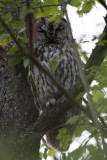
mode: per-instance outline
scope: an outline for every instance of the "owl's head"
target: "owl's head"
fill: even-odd
[[[47,23],[48,17],[43,17],[41,18],[37,20],[36,20],[35,24],[36,22],[36,28],[38,37],[37,38],[37,42],[46,43],[56,43],[60,42],[59,43],[63,41],[68,38],[67,28],[67,24],[66,19],[62,18],[60,22],[58,23],[54,22],[56,21],[48,22]]]

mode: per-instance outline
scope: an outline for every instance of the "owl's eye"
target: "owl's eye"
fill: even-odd
[[[60,26],[56,29],[59,30],[63,30],[65,28],[62,26]]]

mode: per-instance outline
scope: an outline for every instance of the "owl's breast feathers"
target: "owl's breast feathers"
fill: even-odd
[[[35,55],[43,66],[54,76],[56,80],[61,83],[64,88],[68,90],[69,89],[75,84],[76,84],[77,79],[77,75],[78,69],[77,64],[75,59],[75,55],[73,49],[67,45],[67,41],[66,44],[59,44],[61,43],[55,44],[36,44],[35,46],[36,52],[34,53]],[[54,98],[59,92],[57,89],[48,77],[43,73],[34,65],[32,65],[31,69],[28,71],[30,72],[29,77],[34,83],[36,90],[36,95],[38,96],[35,96],[36,100],[35,101],[37,106],[37,102],[39,102],[40,110],[44,110],[44,108],[48,100]],[[34,87],[31,87],[33,93],[33,95],[35,91]]]

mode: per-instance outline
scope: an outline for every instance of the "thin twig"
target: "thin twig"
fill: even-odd
[[[62,5],[60,4],[52,4],[50,5],[42,5],[31,8],[34,9],[43,8],[50,7],[57,7]],[[16,10],[4,10],[4,12],[8,13],[9,12],[14,12]],[[19,10],[24,6],[19,6],[21,7],[17,8],[17,11],[21,11]],[[0,11],[0,14],[4,13]]]

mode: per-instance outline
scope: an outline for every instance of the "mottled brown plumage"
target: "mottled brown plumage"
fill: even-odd
[[[59,82],[63,85],[66,90],[68,90],[76,84],[78,80],[78,74],[77,76],[78,69],[77,62],[76,62],[74,50],[72,48],[69,44],[71,43],[68,36],[67,27],[67,23],[65,19],[63,17],[60,22],[61,23],[52,22],[48,23],[46,17],[42,17],[41,19],[36,20],[36,26],[38,34],[38,41],[33,43],[34,53],[36,57],[40,62],[55,78]],[[28,79],[34,96],[35,105],[39,110],[41,112],[45,111],[46,107],[47,106],[55,105],[56,99],[57,96],[62,95],[58,90],[52,83],[50,79],[35,66],[35,65],[31,64],[29,67]],[[57,143],[53,145],[53,139],[51,143],[51,139],[50,137],[54,136],[54,142],[55,140],[56,134],[54,135],[54,132],[50,131],[52,133],[48,133],[48,137],[49,143],[57,149],[62,151],[58,145]],[[55,68],[53,70],[52,67],[54,64]],[[59,132],[55,130],[55,134]]]

